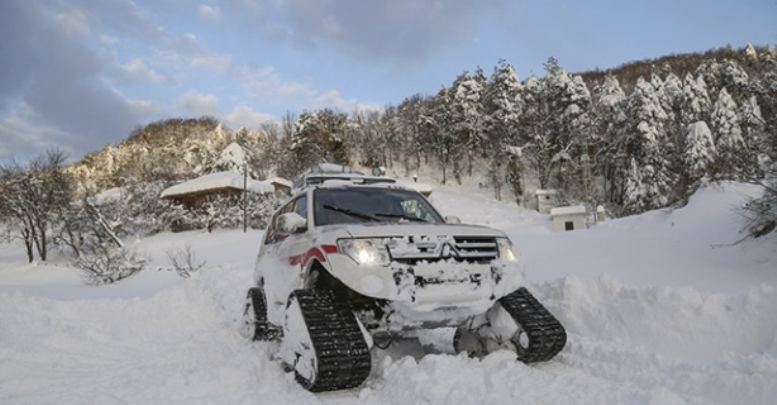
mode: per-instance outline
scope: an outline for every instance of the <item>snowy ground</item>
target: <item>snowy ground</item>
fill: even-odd
[[[247,341],[239,335],[239,318],[261,232],[235,232],[164,234],[128,243],[151,256],[153,268],[113,286],[86,287],[78,273],[56,260],[46,265],[27,265],[21,246],[0,245],[0,404],[397,404],[777,404],[777,241],[771,238],[728,246],[740,238],[738,217],[734,209],[756,190],[746,185],[726,184],[701,189],[686,207],[601,223],[586,231],[551,233],[548,217],[491,200],[476,189],[441,187],[431,197],[444,214],[460,216],[465,222],[486,224],[505,230],[525,257],[529,288],[563,322],[570,336],[567,346],[552,362],[529,366],[516,362],[509,352],[498,352],[479,360],[449,354],[449,334],[442,332],[425,337],[431,348],[425,356],[420,346],[406,343],[410,356],[393,352],[376,354],[373,373],[362,388],[345,392],[314,395],[301,389],[272,357],[277,348],[274,344]],[[161,268],[169,265],[165,250],[188,245],[208,264],[189,280]]]

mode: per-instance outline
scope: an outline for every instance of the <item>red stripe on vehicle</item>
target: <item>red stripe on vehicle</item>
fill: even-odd
[[[289,258],[289,262],[291,266],[299,265],[302,261],[303,256],[304,258],[304,254],[299,255],[292,256]]]
[[[326,258],[321,249],[328,254],[337,253],[338,249],[336,245],[322,245],[320,249],[316,247],[312,248],[303,254],[291,256],[289,259],[290,264],[294,266],[297,265],[302,265],[302,267],[306,266],[310,260],[310,259],[315,258],[322,262],[326,262]]]
[[[303,267],[307,266],[307,265],[312,258],[316,257],[319,261],[323,262],[327,261],[323,253],[317,248],[311,248],[307,253],[303,261]]]

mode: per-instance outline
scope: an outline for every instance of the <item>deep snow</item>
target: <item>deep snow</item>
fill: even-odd
[[[273,358],[278,344],[246,341],[239,333],[243,298],[252,278],[252,267],[261,231],[165,234],[127,243],[152,258],[150,269],[117,284],[99,287],[85,286],[78,272],[64,266],[64,257],[47,264],[27,265],[21,245],[0,245],[0,404],[315,404],[319,403],[370,404],[777,404],[777,243],[773,238],[730,245],[741,238],[737,207],[758,190],[751,186],[726,183],[701,189],[685,207],[600,223],[585,231],[552,234],[549,217],[490,199],[477,188],[438,187],[430,199],[446,215],[458,215],[464,222],[486,224],[506,231],[525,258],[528,287],[562,322],[570,335],[567,346],[552,362],[528,366],[516,362],[509,352],[496,352],[481,360],[451,354],[448,331],[436,331],[423,337],[424,346],[408,342],[376,354],[372,375],[361,389],[316,395],[303,391]],[[168,269],[167,249],[190,245],[207,266],[186,280]]]

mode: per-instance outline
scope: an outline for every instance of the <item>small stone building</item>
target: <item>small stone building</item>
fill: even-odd
[[[568,231],[582,229],[586,229],[586,222],[587,212],[585,206],[580,205],[578,206],[558,207],[550,210],[550,216],[553,223],[553,230],[556,232]]]

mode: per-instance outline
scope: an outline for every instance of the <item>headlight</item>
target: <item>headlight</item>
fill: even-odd
[[[518,257],[513,249],[512,243],[509,239],[505,238],[499,238],[497,240],[499,255],[500,259],[507,262],[518,262]]]
[[[390,263],[390,257],[387,249],[383,243],[379,240],[371,239],[342,239],[338,241],[339,251],[354,260],[357,264],[365,266],[388,266]]]

